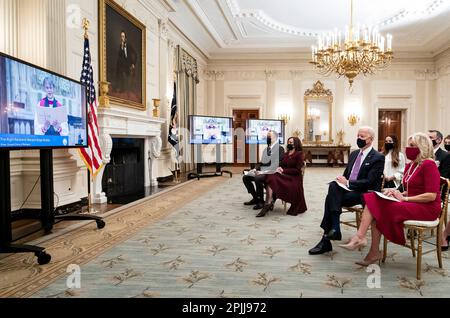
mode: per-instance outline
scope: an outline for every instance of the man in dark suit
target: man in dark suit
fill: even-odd
[[[136,52],[133,47],[129,44],[127,40],[127,36],[125,31],[121,31],[121,43],[119,49],[117,61],[116,66],[116,70],[117,82],[118,86],[117,88],[119,92],[128,91],[132,89],[132,79],[135,73],[137,60],[137,56]]]
[[[361,149],[352,152],[349,157],[349,161],[347,167],[344,172],[343,176],[338,176],[335,181],[330,183],[328,192],[325,203],[325,209],[321,227],[324,231],[324,235],[319,243],[308,252],[312,255],[321,254],[332,250],[332,245],[330,240],[341,240],[340,221],[340,215],[342,212],[342,206],[350,206],[362,204],[361,195],[370,190],[380,191],[381,187],[385,159],[384,155],[375,150],[372,145],[375,135],[373,128],[369,127],[361,127],[358,132],[357,146]],[[350,191],[343,188],[339,184],[347,187]]]
[[[243,176],[243,182],[249,194],[251,194],[253,198],[249,201],[244,203],[246,205],[255,205],[253,209],[258,211],[264,207],[264,184],[266,175],[260,173],[266,171],[275,171],[279,166],[283,158],[284,152],[284,148],[279,143],[279,137],[277,131],[269,131],[267,138],[267,147],[264,151],[262,157],[261,162],[257,164],[255,169],[251,170],[248,174]],[[253,184],[254,181],[255,187]]]
[[[439,170],[441,176],[445,178],[450,178],[450,154],[447,152],[441,149],[440,146],[443,140],[443,136],[441,132],[436,130],[429,130],[428,134],[433,144],[434,149],[435,159],[437,162]]]

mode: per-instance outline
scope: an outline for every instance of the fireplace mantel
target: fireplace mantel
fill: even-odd
[[[157,185],[156,177],[155,160],[160,156],[162,143],[161,139],[162,125],[166,123],[166,119],[150,117],[146,112],[138,112],[134,110],[129,110],[113,108],[99,108],[97,116],[100,134],[100,144],[103,154],[103,163],[105,167],[110,161],[110,156],[112,149],[112,138],[140,138],[145,139],[145,170],[152,173],[145,173],[145,187]],[[94,203],[104,203],[108,201],[102,190],[102,179],[104,170],[104,166],[94,180],[94,184],[93,199]],[[151,181],[149,175],[153,176]]]
[[[145,113],[139,114],[123,110],[110,108],[105,109],[99,108],[98,111],[98,122],[101,133],[106,133],[112,136],[140,136],[155,137],[161,135],[161,125],[165,123],[165,119],[150,117]]]

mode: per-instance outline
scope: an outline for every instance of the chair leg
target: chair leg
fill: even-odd
[[[417,275],[417,280],[420,280],[421,278],[421,270],[422,252],[422,246],[423,232],[422,230],[418,230],[418,237],[417,262],[417,270],[416,277]]]
[[[410,229],[410,243],[413,257],[416,257],[415,239],[416,234],[416,230]]]
[[[287,202],[283,201],[284,208],[284,212],[286,215],[287,211]]]
[[[356,228],[359,229],[361,221],[361,214],[359,212],[355,212],[356,224]]]
[[[441,243],[441,235],[438,233],[441,233],[442,229],[441,230],[441,225],[440,223],[437,229],[436,242],[436,247],[438,262],[439,268],[442,268],[442,260]]]
[[[385,236],[383,236],[383,256],[382,261],[384,264],[387,257],[387,244],[388,242]]]

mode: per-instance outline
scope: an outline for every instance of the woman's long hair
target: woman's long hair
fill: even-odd
[[[295,152],[296,151],[302,151],[303,147],[302,149],[302,144],[299,138],[297,137],[291,137],[287,139],[288,143],[292,138],[294,145]]]
[[[399,149],[398,138],[394,135],[389,135],[385,138],[390,137],[393,141],[393,147],[391,156],[392,160],[393,167],[397,168],[399,165],[400,160],[399,157]],[[390,151],[386,150],[385,145],[383,145],[383,154],[386,156],[389,152]]]

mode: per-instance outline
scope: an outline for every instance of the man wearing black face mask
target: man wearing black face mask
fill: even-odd
[[[267,147],[264,151],[262,157],[261,162],[257,164],[255,170],[251,170],[249,174],[243,177],[243,182],[249,194],[252,194],[252,200],[244,203],[244,205],[255,205],[253,209],[258,211],[264,207],[264,193],[265,179],[266,175],[259,172],[274,171],[279,167],[284,155],[284,149],[278,142],[279,137],[277,131],[269,131],[267,137]],[[255,187],[253,184],[254,181]]]
[[[449,135],[445,137],[444,140],[444,147],[446,151],[450,153],[450,135]]]
[[[348,165],[344,172],[343,176],[338,176],[335,181],[330,183],[328,193],[325,202],[324,214],[322,222],[320,226],[324,230],[324,234],[320,242],[313,248],[308,253],[312,255],[322,254],[332,250],[331,240],[341,240],[342,237],[340,229],[340,216],[343,206],[350,206],[362,204],[361,195],[370,190],[380,191],[385,159],[384,155],[376,151],[372,146],[375,136],[374,128],[368,127],[361,127],[358,132],[357,144],[360,149],[352,152],[349,157]],[[338,183],[347,187],[349,191],[338,185]]]
[[[428,134],[433,144],[434,148],[434,152],[436,163],[437,161],[439,171],[441,176],[445,178],[450,178],[450,154],[440,148],[440,144],[441,144],[443,140],[443,136],[441,132],[436,130],[429,130]]]

